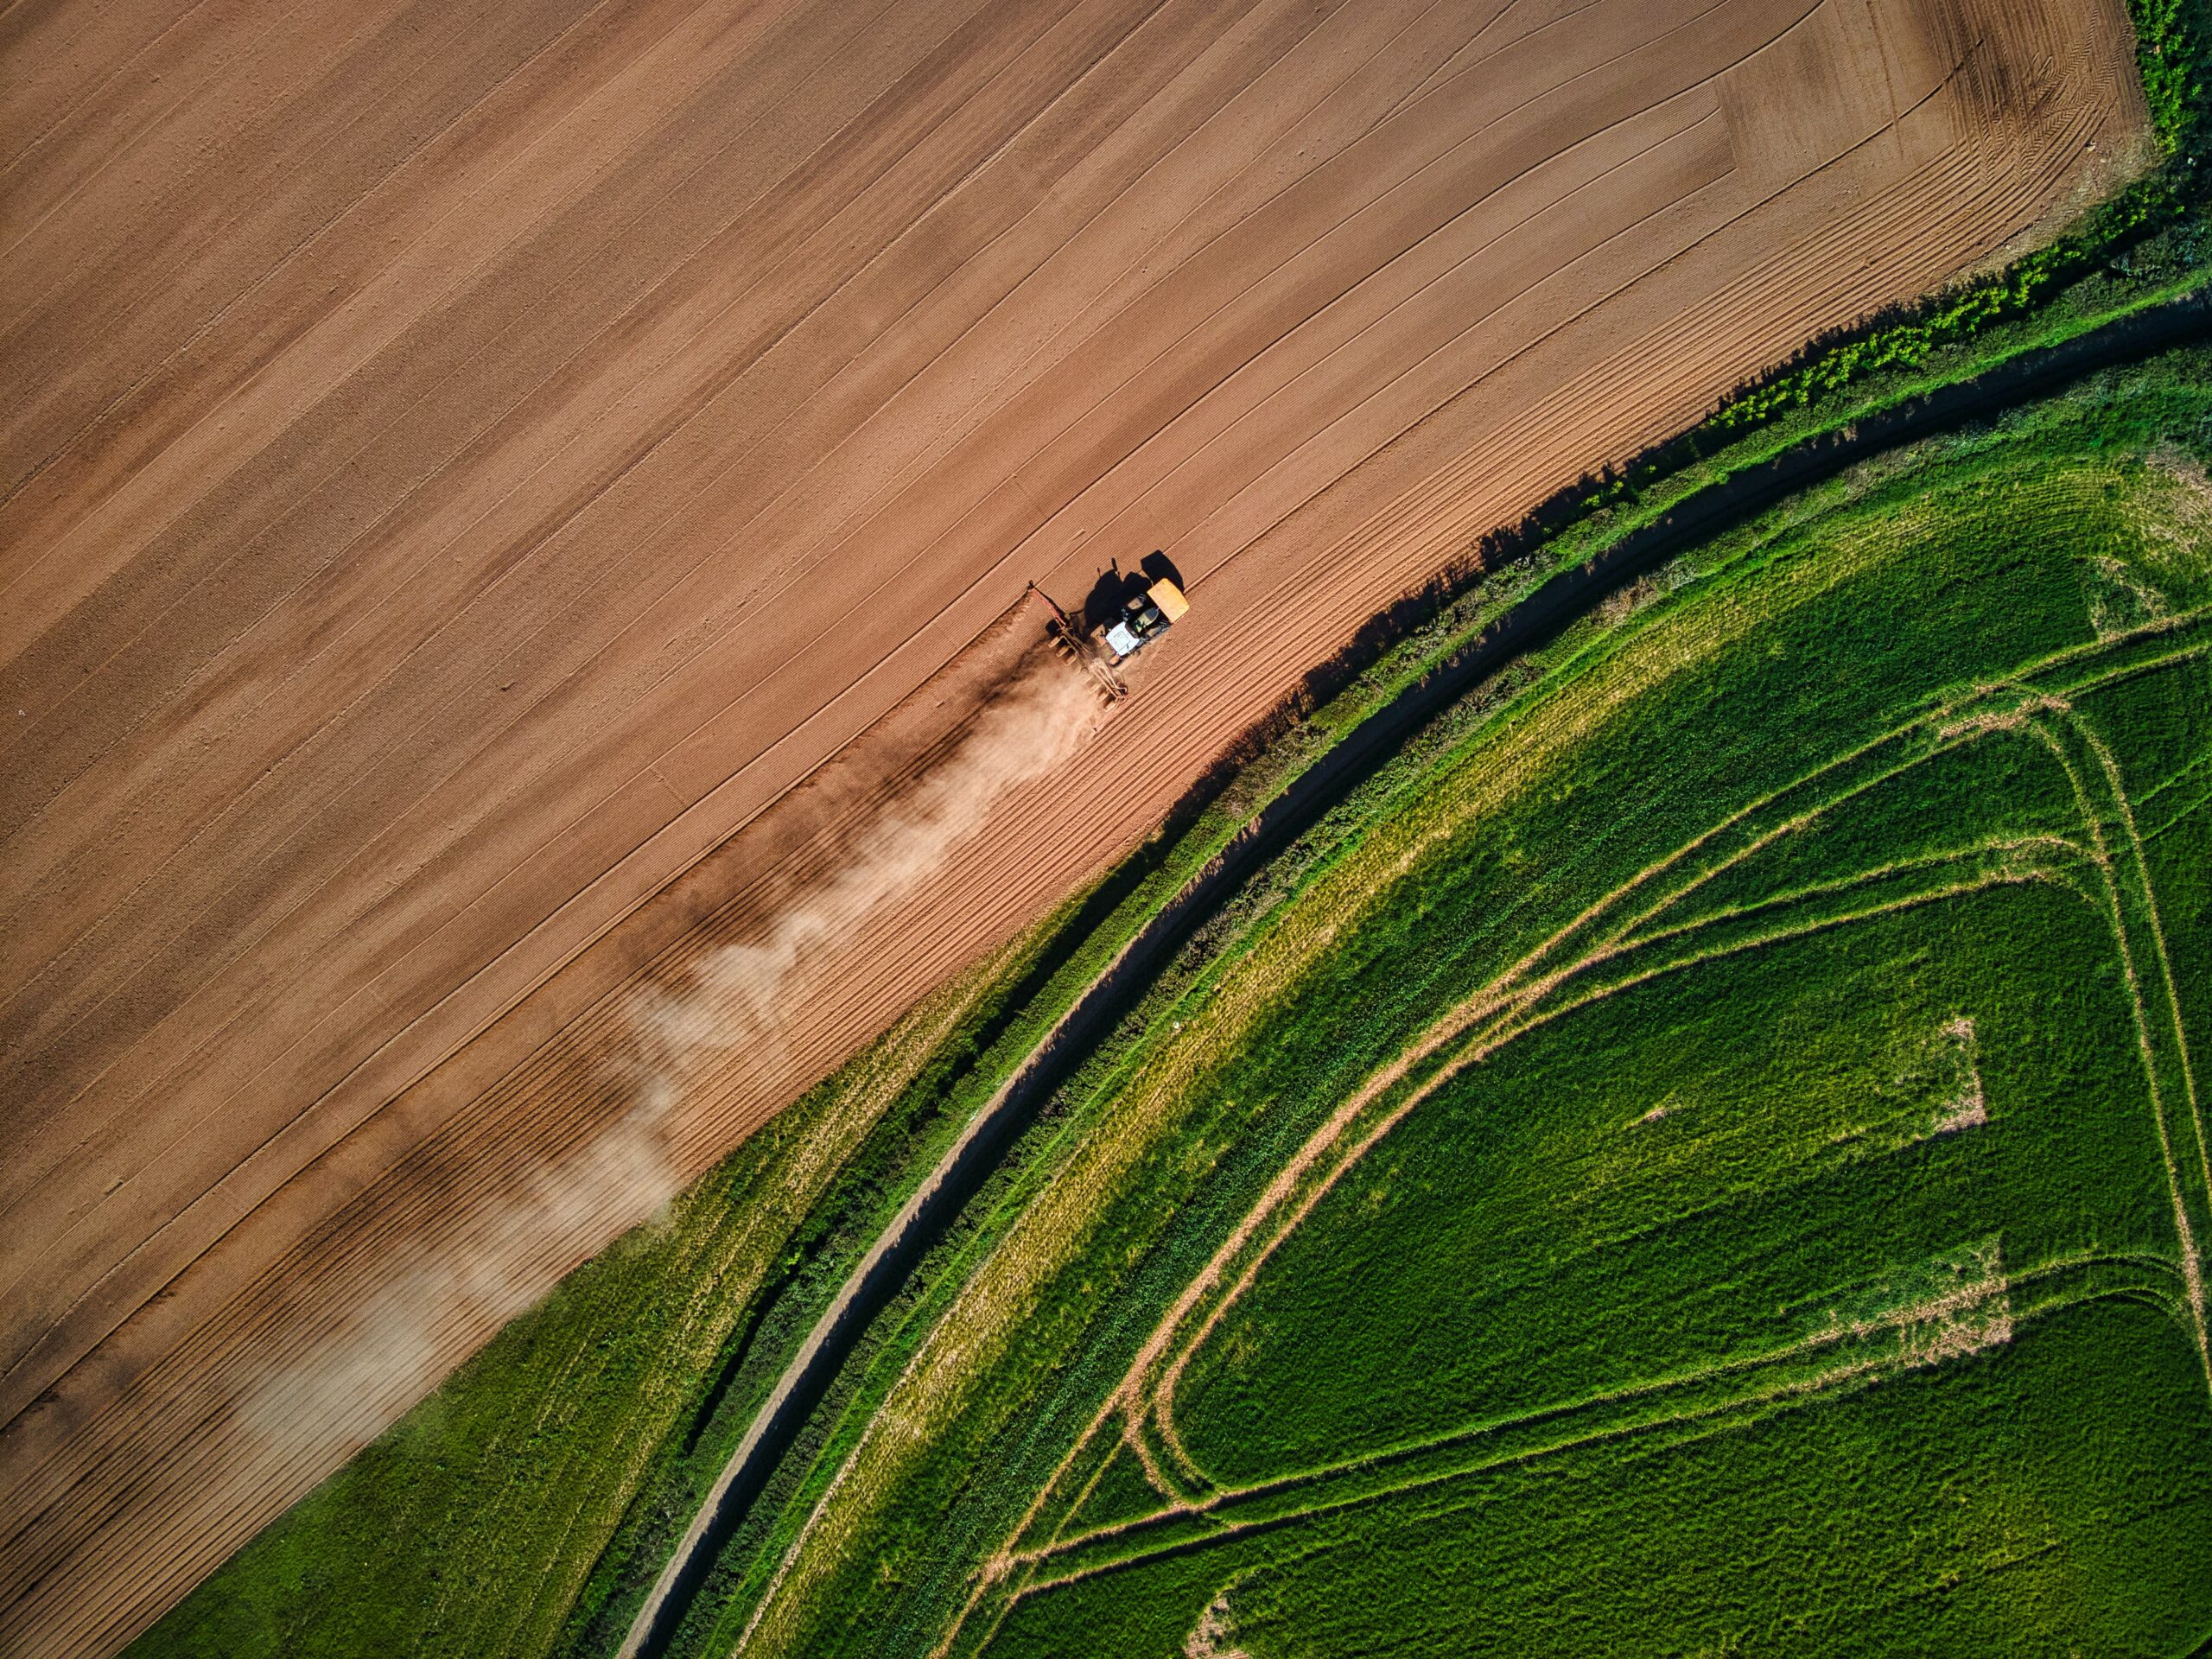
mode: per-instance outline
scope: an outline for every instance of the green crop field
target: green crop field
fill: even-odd
[[[876,1359],[803,1489],[692,1650],[1035,1656],[1870,1652],[2191,1654],[2212,1628],[2212,1397],[2200,1262],[2212,1220],[2204,1117],[2212,1010],[2212,362],[2186,352],[1874,465],[1707,549],[1572,634],[1458,742],[1393,772],[1256,921],[1146,1014],[1113,1066],[1093,1071],[1063,1130]]]

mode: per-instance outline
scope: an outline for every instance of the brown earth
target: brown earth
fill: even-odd
[[[14,0],[0,25],[0,1025],[9,1150],[0,1188],[0,1630],[21,1654],[113,1650],[548,1285],[911,1004],[1131,843],[1231,736],[1372,611],[1567,480],[1690,421],[1722,390],[1814,334],[1969,267],[2101,186],[2140,142],[2141,112],[2118,0],[917,0],[245,5],[222,0]],[[766,1031],[731,1003],[715,965],[868,839],[1035,636],[1027,579],[1075,601],[1103,567],[1166,547],[1196,601],[1100,736],[808,955]],[[635,1031],[644,984],[749,1036],[654,1057]],[[269,1378],[341,1382],[276,1421]]]

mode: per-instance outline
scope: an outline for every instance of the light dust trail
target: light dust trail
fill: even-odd
[[[876,817],[860,835],[836,875],[781,912],[758,942],[726,947],[710,955],[683,990],[641,992],[632,1007],[632,1021],[652,1075],[679,1074],[702,1056],[761,1047],[772,1052],[785,1033],[784,1005],[821,961],[824,950],[846,942],[882,910],[914,893],[939,872],[1007,794],[1056,770],[1074,754],[1103,716],[1098,698],[1088,680],[1047,657],[1018,675],[976,715],[952,753]]]
[[[537,1304],[563,1276],[555,1268],[654,1217],[679,1192],[681,1179],[670,1138],[684,1103],[708,1072],[725,1072],[732,1058],[755,1072],[780,1065],[793,1001],[842,969],[841,952],[874,919],[936,878],[1011,793],[1050,774],[1073,756],[1105,718],[1090,682],[1046,656],[1014,674],[971,719],[950,751],[864,825],[836,874],[779,911],[760,939],[714,950],[680,988],[632,992],[626,1011],[629,1054],[599,1067],[626,1102],[610,1124],[578,1151],[532,1169],[520,1183],[480,1204],[461,1236],[438,1251],[419,1246],[385,1275],[382,1288],[299,1357],[242,1390],[237,1407],[244,1422],[293,1453],[348,1453],[367,1444],[397,1414],[429,1393],[451,1366],[454,1339],[473,1342]]]
[[[393,1419],[432,1389],[452,1366],[452,1338],[486,1332],[523,1313],[550,1291],[562,1275],[544,1266],[550,1251],[604,1230],[611,1216],[617,1234],[652,1217],[675,1194],[678,1184],[663,1131],[671,1101],[666,1090],[649,1090],[622,1117],[579,1152],[531,1171],[517,1188],[502,1194],[475,1217],[464,1242],[442,1252],[414,1248],[363,1306],[309,1346],[308,1352],[250,1386],[239,1402],[240,1418],[264,1439],[292,1451],[349,1453],[370,1443]]]

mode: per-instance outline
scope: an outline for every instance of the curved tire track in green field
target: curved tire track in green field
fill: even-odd
[[[1143,1560],[1180,1555],[1323,1512],[1628,1435],[1704,1433],[1930,1362],[1911,1352],[1906,1328],[1928,1310],[1908,1306],[1863,1327],[1834,1327],[1783,1348],[1500,1421],[1470,1425],[1420,1442],[1241,1485],[1220,1485],[1179,1446],[1171,1417],[1177,1376],[1225,1310],[1249,1287],[1267,1255],[1297,1227],[1315,1198],[1401,1118],[1469,1064],[1552,1020],[1646,980],[1726,955],[2008,881],[2047,878],[2075,862],[2100,877],[2075,892],[2108,925],[2132,989],[2148,1096],[2175,1212],[2177,1260],[2091,1255],[1998,1277],[1992,1294],[2052,1280],[2033,1305],[2006,1314],[2018,1323],[2090,1297],[2120,1295],[2155,1301],[2183,1327],[2203,1358],[2203,1309],[2192,1239],[2212,1232],[2202,1216],[2204,1137],[2177,999],[2158,937],[2157,899],[2134,846],[2131,807],[2098,735],[2065,702],[2065,694],[2212,652],[2212,611],[2169,618],[2104,645],[2069,652],[1913,721],[1787,785],[1641,871],[1469,1000],[1485,1014],[1470,1023],[1451,1012],[1415,1047],[1450,1056],[1408,1096],[1379,1095],[1331,1138],[1351,1147],[1319,1163],[1281,1223],[1252,1235],[1246,1250],[1215,1259],[1205,1277],[1217,1288],[1177,1317],[1156,1359],[1133,1376],[1121,1438],[1145,1445],[1145,1467],[1174,1465],[1178,1486],[1155,1511],[1013,1553],[1020,1577],[1009,1600]],[[1699,937],[1715,926],[1863,887],[1868,873],[1652,928],[1713,876],[1870,789],[1992,731],[2018,730],[2055,746],[2075,789],[2084,843],[2054,866],[1987,860],[1982,845],[1926,861],[1914,890],[1710,944]],[[1647,962],[1654,949],[1680,940],[1692,948]],[[1555,963],[1561,944],[1578,947],[1573,961]]]

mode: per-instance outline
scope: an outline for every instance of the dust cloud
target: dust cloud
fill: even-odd
[[[249,1428],[283,1445],[350,1452],[364,1446],[442,1380],[456,1351],[525,1311],[551,1290],[577,1242],[614,1236],[649,1219],[673,1197],[678,1185],[664,1134],[671,1099],[654,1090],[580,1151],[537,1169],[474,1216],[467,1236],[440,1255],[417,1250],[389,1276],[365,1305],[312,1344],[308,1356],[274,1372],[246,1392],[238,1408]]]
[[[627,1054],[600,1069],[625,1099],[612,1124],[580,1149],[543,1166],[477,1209],[461,1236],[435,1254],[424,1249],[389,1273],[373,1298],[296,1360],[245,1390],[238,1408],[249,1427],[291,1447],[358,1450],[438,1382],[457,1354],[543,1299],[575,1255],[653,1218],[676,1196],[681,1180],[671,1140],[686,1092],[709,1071],[776,1065],[783,1059],[783,1010],[842,967],[837,949],[887,908],[920,891],[1012,791],[1046,776],[1074,754],[1105,717],[1088,678],[1046,657],[1010,678],[979,710],[945,754],[865,824],[836,874],[781,909],[759,939],[711,952],[680,988],[636,992],[629,1001]]]
[[[700,965],[685,990],[642,993],[632,1006],[632,1022],[654,1077],[680,1084],[682,1072],[700,1058],[750,1050],[765,1062],[779,1058],[784,1010],[826,949],[849,938],[880,911],[921,889],[1007,793],[1055,770],[1075,753],[1102,718],[1098,698],[1087,680],[1048,658],[1014,678],[980,711],[950,753],[868,824],[832,879],[781,911],[759,941],[721,949]]]

